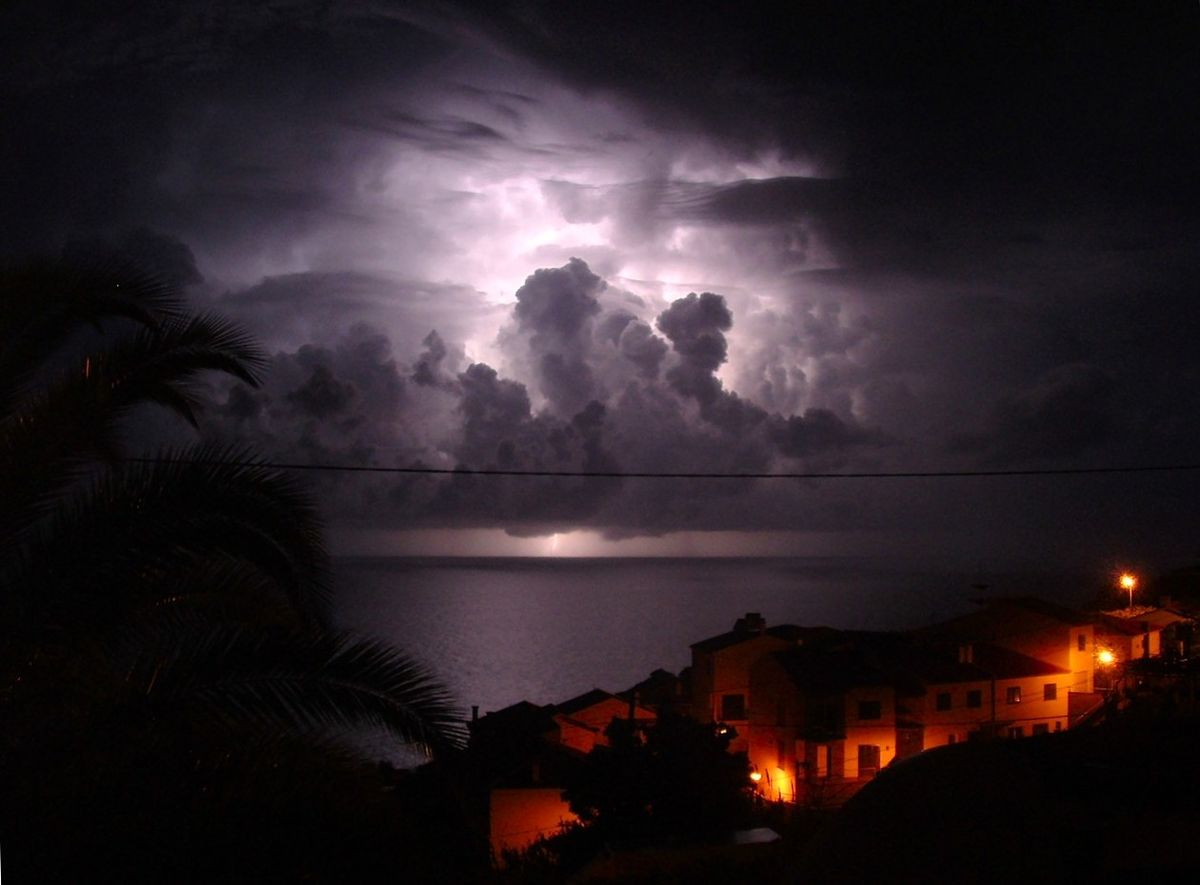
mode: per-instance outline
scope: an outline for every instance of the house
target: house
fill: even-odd
[[[829,641],[779,650],[754,662],[749,689],[756,700],[748,723],[747,748],[758,792],[769,800],[812,804],[839,804],[896,756],[897,739],[896,692],[894,681],[867,650],[850,642]]]
[[[645,679],[617,694],[627,702],[631,701],[661,716],[665,710],[685,715],[691,715],[691,676],[692,670],[690,666],[685,668],[677,675],[660,668],[655,670]]]
[[[561,794],[567,768],[598,745],[607,745],[606,729],[614,718],[632,718],[643,724],[655,721],[655,712],[603,690],[595,689],[561,703],[544,706],[522,701],[470,721],[468,751],[476,782],[486,786],[489,836],[494,856],[499,863],[506,851],[521,851],[541,838],[557,834],[567,824],[578,820]]]
[[[1136,607],[1099,613],[1095,626],[1098,646],[1112,654],[1111,663],[1117,663],[1161,657],[1165,651],[1179,652],[1177,635],[1179,626],[1188,624],[1190,619],[1181,613],[1168,608]]]
[[[605,731],[614,719],[632,719],[641,724],[650,724],[657,718],[655,712],[639,705],[631,698],[627,700],[600,689],[594,689],[576,697],[548,708],[555,730],[551,740],[585,754],[599,745],[607,745],[608,741]]]
[[[750,671],[753,665],[771,653],[789,648],[798,642],[803,631],[794,625],[781,625],[768,628],[761,613],[751,612],[736,621],[732,630],[693,644],[691,669],[692,717],[702,722],[716,722],[735,729],[736,733],[730,748],[733,752],[746,751],[750,712],[753,708],[750,683]]]
[[[468,758],[473,780],[486,794],[487,826],[493,857],[500,864],[506,851],[521,851],[539,839],[559,833],[563,826],[578,819],[563,799],[561,786],[566,769],[578,755],[577,751],[561,743],[560,726],[554,721],[553,708],[522,701],[469,722]]]
[[[914,631],[914,635],[925,641],[965,646],[974,643],[988,643],[1052,665],[1071,674],[1068,691],[1088,694],[1094,690],[1095,654],[1094,617],[1074,609],[1033,597],[995,597],[980,601],[980,610]]]
[[[767,655],[752,666],[750,690],[755,700],[748,725],[747,743],[750,762],[758,776],[756,790],[768,799],[814,805],[840,804],[890,763],[934,747],[980,737],[1016,738],[1068,728],[1071,673],[1063,667],[985,642],[956,648],[901,634],[814,630],[796,646]]]
[[[911,671],[921,682],[923,690],[918,698],[913,696],[908,714],[921,726],[922,750],[982,736],[1014,738],[1060,731],[1069,728],[1071,687],[1075,676],[1069,669],[997,645],[979,643],[963,649],[955,660],[935,661],[929,653]]]

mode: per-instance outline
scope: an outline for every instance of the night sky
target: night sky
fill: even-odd
[[[1142,4],[794,3],[784,15],[753,4],[562,3],[340,3],[50,2],[9,2],[0,17],[0,258],[118,248],[179,281],[194,305],[236,317],[275,355],[262,388],[214,386],[204,436],[250,444],[272,459],[291,463],[602,472],[855,472],[1007,470],[1200,464],[1200,324],[1200,7],[1194,2]],[[578,479],[311,474],[341,552],[416,553],[902,555],[961,565],[1174,566],[1200,553],[1200,472],[1016,478],[785,480]],[[164,434],[150,415],[136,424],[149,445]]]

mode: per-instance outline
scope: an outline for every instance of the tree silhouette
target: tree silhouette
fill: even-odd
[[[609,745],[596,747],[569,776],[564,793],[573,811],[603,840],[628,845],[670,841],[702,841],[726,835],[743,822],[750,810],[748,762],[744,753],[729,753],[730,733],[666,710],[654,724],[645,727],[627,720],[614,719],[606,731]]]
[[[244,773],[274,769],[282,760],[302,758],[307,778],[354,768],[336,739],[362,726],[382,727],[407,744],[437,753],[462,743],[461,725],[449,697],[424,667],[384,644],[335,632],[330,628],[328,563],[316,508],[289,475],[264,466],[245,450],[198,445],[135,455],[125,440],[127,426],[147,406],[158,406],[196,425],[207,373],[216,372],[255,385],[267,361],[247,335],[218,316],[188,314],[172,287],[120,260],[79,264],[48,262],[0,272],[0,719],[0,787],[4,792],[0,837],[8,867],[25,843],[48,852],[64,837],[57,859],[29,857],[31,868],[74,876],[71,835],[78,851],[97,851],[103,828],[88,830],[122,792],[176,816],[192,800],[232,802],[254,788]],[[77,828],[57,831],[64,804],[78,805]]]

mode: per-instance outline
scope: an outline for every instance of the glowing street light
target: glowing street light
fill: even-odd
[[[1115,661],[1115,655],[1110,649],[1100,649],[1097,654],[1097,661],[1103,666],[1107,666],[1112,665]]]
[[[1133,608],[1133,592],[1137,585],[1138,581],[1136,576],[1130,573],[1126,572],[1121,574],[1118,580],[1119,586],[1128,592],[1129,596],[1129,608]]]

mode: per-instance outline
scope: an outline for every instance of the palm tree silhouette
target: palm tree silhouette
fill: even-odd
[[[131,417],[152,403],[196,425],[206,373],[217,372],[255,385],[267,361],[247,335],[218,316],[189,314],[171,286],[121,260],[80,264],[46,262],[0,272],[0,724],[0,778],[38,793],[82,753],[98,767],[129,773],[132,759],[166,754],[190,772],[216,770],[235,752],[266,760],[309,749],[338,751],[337,738],[365,725],[385,729],[400,741],[435,754],[462,743],[461,723],[450,698],[424,667],[384,644],[336,632],[331,628],[329,570],[317,510],[297,482],[241,449],[195,445],[134,457],[122,437]],[[6,831],[22,813],[19,788],[7,800]]]

